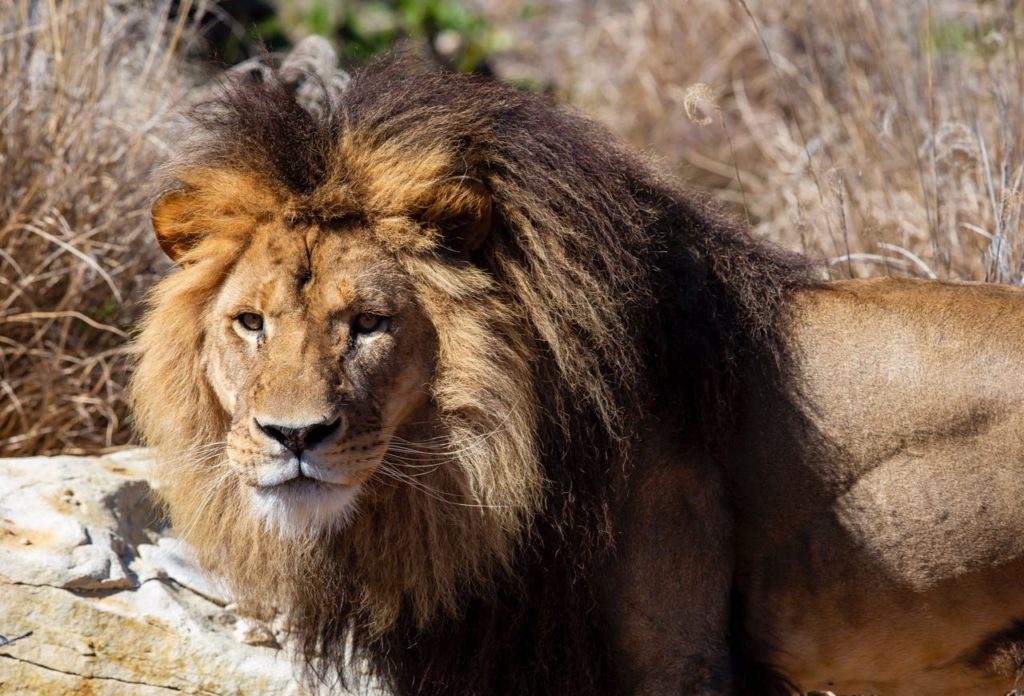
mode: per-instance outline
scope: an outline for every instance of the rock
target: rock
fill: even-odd
[[[229,595],[227,587],[216,579],[204,575],[198,568],[194,554],[188,546],[179,540],[172,537],[164,537],[157,540],[155,545],[141,544],[137,547],[140,558],[139,568],[141,572],[150,574],[154,577],[163,576],[223,607],[229,604]]]
[[[339,67],[337,54],[327,39],[315,35],[304,38],[279,62],[278,75],[283,85],[294,94],[299,104],[308,111],[319,116],[344,92],[350,80],[349,74]],[[239,81],[265,82],[272,78],[272,70],[263,57],[256,57],[242,62],[228,69],[218,78],[195,90],[191,98],[194,104],[207,102],[215,98],[222,92],[224,85]]]
[[[262,620],[240,614],[222,583],[199,572],[188,547],[170,535],[150,500],[145,450],[132,450],[95,458],[71,457],[0,459],[0,644],[0,693],[7,694],[248,694],[298,694],[297,670],[281,640]]]
[[[284,83],[294,92],[299,103],[310,112],[320,115],[328,108],[328,104],[336,100],[348,85],[350,78],[349,74],[338,67],[338,58],[330,42],[323,37],[312,35],[301,40],[282,62],[279,72]]]

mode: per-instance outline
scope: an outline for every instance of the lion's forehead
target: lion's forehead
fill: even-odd
[[[407,303],[410,291],[407,279],[394,259],[379,246],[365,230],[324,231],[315,228],[289,229],[283,225],[268,225],[256,232],[224,287],[222,304],[251,305],[251,309],[272,316],[299,311],[325,320],[335,313],[347,311],[387,314],[395,312]]]

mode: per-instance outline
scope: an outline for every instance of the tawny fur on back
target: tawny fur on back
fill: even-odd
[[[132,389],[138,428],[160,456],[162,488],[175,527],[197,546],[207,567],[225,574],[248,600],[286,605],[314,665],[326,657],[341,669],[347,637],[383,678],[401,690],[554,693],[608,685],[606,648],[587,577],[607,554],[614,529],[610,512],[631,471],[630,448],[638,428],[651,426],[652,405],[672,396],[675,409],[659,426],[678,431],[695,447],[713,449],[729,418],[737,365],[753,354],[773,354],[782,370],[786,360],[777,331],[788,292],[811,281],[803,262],[755,242],[709,204],[681,192],[595,126],[534,96],[481,79],[418,72],[402,62],[384,61],[356,74],[340,102],[320,116],[310,115],[276,82],[234,86],[195,115],[203,136],[172,175],[190,203],[174,216],[183,240],[202,239],[182,251],[183,268],[156,287],[139,342],[140,358]],[[264,215],[323,222],[358,218],[406,269],[440,336],[439,363],[431,390],[441,427],[454,443],[482,440],[430,479],[430,486],[479,504],[455,507],[404,486],[372,496],[345,532],[287,543],[269,534],[241,508],[240,484],[208,465],[222,443],[226,417],[206,382],[201,322],[221,279],[247,246],[246,230]],[[494,213],[480,246],[463,247],[462,222],[481,213],[481,186]]]

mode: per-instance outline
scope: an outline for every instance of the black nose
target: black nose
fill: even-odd
[[[306,449],[314,447],[337,431],[340,424],[340,417],[333,420],[296,428],[292,428],[269,424],[262,424],[257,419],[256,424],[263,433],[275,440],[298,456]]]

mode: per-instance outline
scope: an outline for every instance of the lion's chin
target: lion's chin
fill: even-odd
[[[288,538],[298,538],[315,536],[342,528],[347,525],[354,515],[361,484],[349,485],[328,484],[300,477],[281,485],[252,488],[252,504],[254,513],[263,523],[267,530]]]

